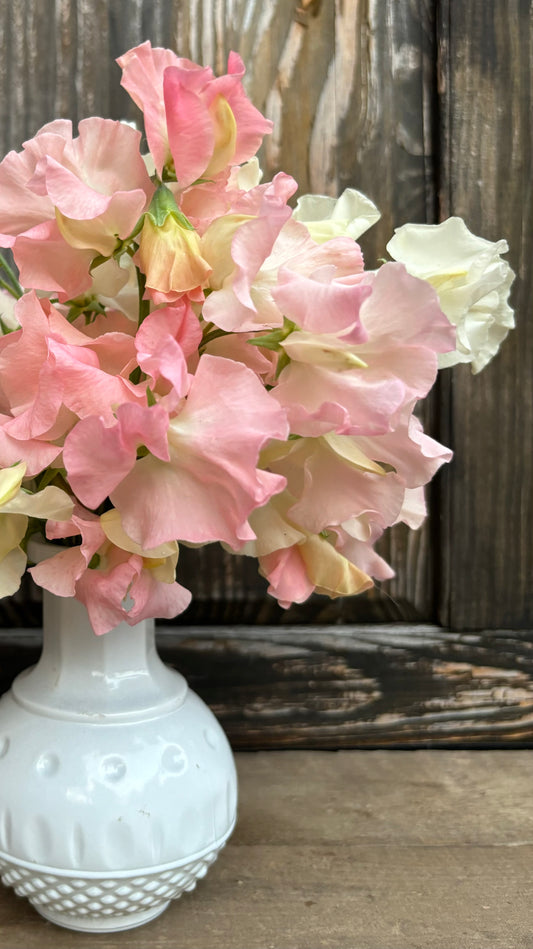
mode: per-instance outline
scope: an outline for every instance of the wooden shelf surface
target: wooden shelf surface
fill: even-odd
[[[529,751],[417,751],[266,752],[237,754],[240,786],[239,822],[233,838],[195,891],[172,904],[160,918],[144,927],[122,933],[96,936],[63,930],[43,920],[24,900],[2,888],[0,892],[0,949],[119,949],[303,949],[510,949],[533,947],[533,906],[530,895],[533,860],[533,754]]]

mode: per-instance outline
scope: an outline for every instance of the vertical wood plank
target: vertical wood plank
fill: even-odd
[[[456,368],[448,382],[451,392],[451,434],[456,453],[452,469],[445,474],[443,503],[449,513],[444,582],[440,606],[440,620],[459,629],[508,627],[527,628],[533,624],[533,586],[531,572],[533,560],[533,460],[530,434],[533,428],[533,323],[531,319],[533,234],[533,207],[532,186],[533,140],[531,118],[533,106],[533,3],[529,0],[502,0],[498,3],[471,0],[459,4],[447,0],[440,5],[440,83],[442,124],[441,215],[457,214],[463,217],[472,231],[492,240],[504,237],[510,245],[509,259],[518,276],[511,296],[518,315],[517,328],[506,341],[499,356],[475,379],[465,367]]]

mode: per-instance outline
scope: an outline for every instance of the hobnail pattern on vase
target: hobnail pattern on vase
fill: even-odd
[[[169,867],[134,871],[130,874],[114,875],[77,875],[72,871],[65,871],[62,875],[45,867],[29,866],[2,855],[0,859],[0,874],[4,884],[13,887],[17,895],[26,897],[40,913],[57,922],[63,919],[80,921],[82,928],[94,931],[116,928],[112,920],[145,913],[150,916],[156,915],[159,905],[163,910],[170,900],[179,898],[184,892],[193,890],[215,860],[230,834],[229,833],[209,850]]]

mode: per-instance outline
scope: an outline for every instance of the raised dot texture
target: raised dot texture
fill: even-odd
[[[17,894],[25,896],[36,906],[46,906],[47,912],[61,914],[75,918],[81,916],[95,919],[126,915],[179,898],[183,892],[193,890],[199,877],[204,876],[209,866],[216,858],[222,846],[217,846],[209,853],[174,868],[130,878],[67,878],[50,874],[39,874],[39,867],[31,869],[10,864],[6,859],[0,859],[0,874],[5,885],[12,886]]]
[[[188,764],[186,755],[182,747],[178,745],[169,745],[164,752],[162,758],[162,765],[165,770],[171,773],[178,774],[183,774],[187,769]]]
[[[59,771],[60,763],[58,756],[54,753],[43,753],[38,759],[35,767],[38,774],[44,777],[52,777]]]
[[[105,780],[111,782],[117,782],[123,779],[127,770],[126,764],[122,758],[118,756],[108,756],[101,761],[101,772]]]

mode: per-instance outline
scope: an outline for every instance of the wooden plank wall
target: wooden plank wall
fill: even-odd
[[[440,175],[439,192],[441,215],[461,214],[475,231],[492,240],[505,236],[510,246],[509,258],[517,275],[512,297],[517,316],[517,327],[505,343],[499,356],[478,378],[458,368],[450,379],[450,437],[457,451],[452,471],[445,472],[443,507],[447,536],[445,543],[439,621],[462,629],[533,628],[533,454],[529,440],[533,427],[533,283],[531,263],[533,255],[533,3],[529,0],[446,2],[439,4]]]
[[[426,427],[456,450],[455,460],[431,489],[431,517],[421,532],[393,531],[381,551],[397,568],[397,579],[369,595],[332,604],[322,599],[285,614],[266,598],[252,560],[221,556],[209,548],[183,559],[180,579],[194,589],[196,605],[183,621],[202,625],[192,630],[165,630],[166,657],[178,664],[218,712],[238,747],[326,747],[408,743],[528,742],[532,734],[533,508],[531,433],[533,425],[532,227],[533,0],[109,0],[0,0],[0,152],[5,154],[57,114],[77,120],[89,114],[133,119],[137,112],[119,85],[113,58],[145,38],[223,71],[229,49],[238,49],[247,64],[247,89],[255,104],[274,120],[277,128],[260,155],[267,178],[281,168],[297,177],[303,191],[337,194],[348,185],[366,192],[380,206],[384,217],[362,242],[369,264],[381,256],[394,227],[409,221],[433,222],[454,213],[462,215],[472,230],[490,239],[507,238],[517,279],[512,295],[519,323],[496,360],[477,378],[464,367],[445,373],[425,412]],[[22,633],[0,640],[5,682],[34,653],[34,638]],[[32,592],[25,599],[1,605],[0,621],[6,626],[39,622]]]

